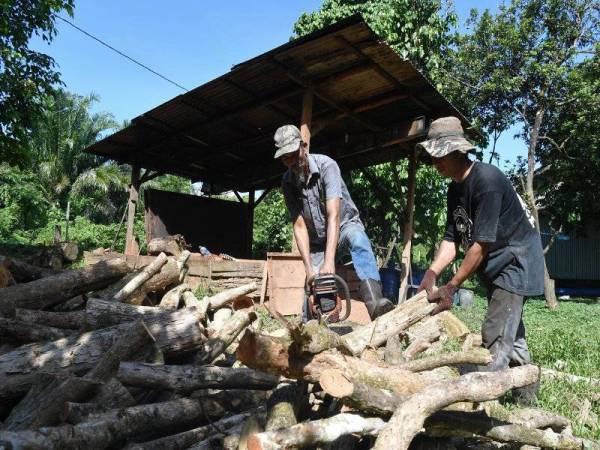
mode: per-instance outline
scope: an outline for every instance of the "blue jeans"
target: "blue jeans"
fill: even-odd
[[[359,223],[348,223],[340,232],[336,254],[336,264],[341,263],[343,257],[350,254],[357,275],[360,280],[372,279],[380,282],[380,277],[377,264],[369,239],[366,234],[363,225]],[[324,260],[324,249],[312,249],[310,254],[313,270],[317,273]]]

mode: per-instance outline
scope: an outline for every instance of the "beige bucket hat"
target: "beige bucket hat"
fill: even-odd
[[[459,118],[452,116],[437,119],[432,122],[428,131],[427,140],[417,144],[417,147],[424,149],[432,158],[441,158],[455,151],[466,153],[476,149],[464,136],[463,129]]]

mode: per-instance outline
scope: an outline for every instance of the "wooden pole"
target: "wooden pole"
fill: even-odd
[[[310,152],[311,128],[314,90],[310,85],[304,92],[303,98],[301,119],[300,130],[302,139],[306,144],[306,149],[307,153]],[[299,254],[298,247],[294,236],[292,233],[292,242],[291,251],[295,254]]]
[[[125,255],[137,255],[139,249],[134,234],[134,225],[137,203],[139,198],[140,178],[140,167],[136,165],[132,166],[131,178],[131,182],[129,186],[128,214],[127,219],[127,227],[126,236]]]
[[[247,257],[250,258],[252,257],[253,241],[254,216],[254,210],[256,205],[255,196],[256,191],[251,189],[248,193],[248,236],[247,253],[248,251]]]
[[[398,296],[398,303],[404,302],[407,296],[408,288],[408,278],[411,271],[411,258],[414,212],[415,195],[416,185],[416,173],[417,167],[416,148],[409,159],[408,176],[408,180],[407,219],[404,228],[403,239],[402,264],[402,276]]]

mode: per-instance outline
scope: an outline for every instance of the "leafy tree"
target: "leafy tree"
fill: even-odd
[[[462,39],[455,62],[455,77],[464,93],[465,87],[471,89],[471,97],[475,106],[473,110],[490,129],[502,130],[515,123],[521,126],[520,136],[528,145],[528,155],[523,183],[525,198],[534,216],[539,231],[539,199],[536,194],[534,179],[545,141],[552,142],[552,136],[544,134],[549,120],[567,103],[575,101],[576,92],[570,89],[568,80],[575,66],[593,46],[600,35],[598,15],[600,7],[597,0],[512,0],[511,5],[501,6],[498,14],[492,15],[487,11],[480,16],[474,11],[471,17],[472,33]],[[545,294],[548,307],[557,307],[553,286],[546,270]]]
[[[264,258],[268,251],[290,251],[291,247],[292,235],[291,225],[282,193],[278,190],[272,190],[255,209],[254,218],[253,253],[254,257],[260,258]]]
[[[43,108],[43,100],[60,81],[54,60],[47,55],[29,49],[29,41],[34,34],[41,37],[44,41],[49,43],[57,33],[54,14],[64,10],[72,16],[75,0],[4,0],[0,5],[0,160],[23,164],[27,161],[26,144],[30,130]]]
[[[43,110],[33,126],[29,146],[33,169],[37,172],[40,182],[44,187],[48,200],[52,202],[57,202],[64,208],[72,185],[76,178],[85,171],[101,164],[101,160],[94,155],[84,152],[85,148],[94,143],[105,132],[117,126],[111,114],[105,113],[91,113],[90,109],[98,99],[96,95],[81,96],[69,93],[58,89],[53,95],[44,98],[43,105]]]

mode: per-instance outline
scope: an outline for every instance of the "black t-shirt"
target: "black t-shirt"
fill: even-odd
[[[467,178],[461,183],[453,181],[448,188],[447,203],[447,224],[444,239],[458,243],[466,252],[473,242],[487,243],[488,252],[478,271],[485,281],[517,294],[527,296],[543,294],[543,253],[539,234],[536,230],[534,218],[505,175],[495,166],[483,163],[475,162]]]

